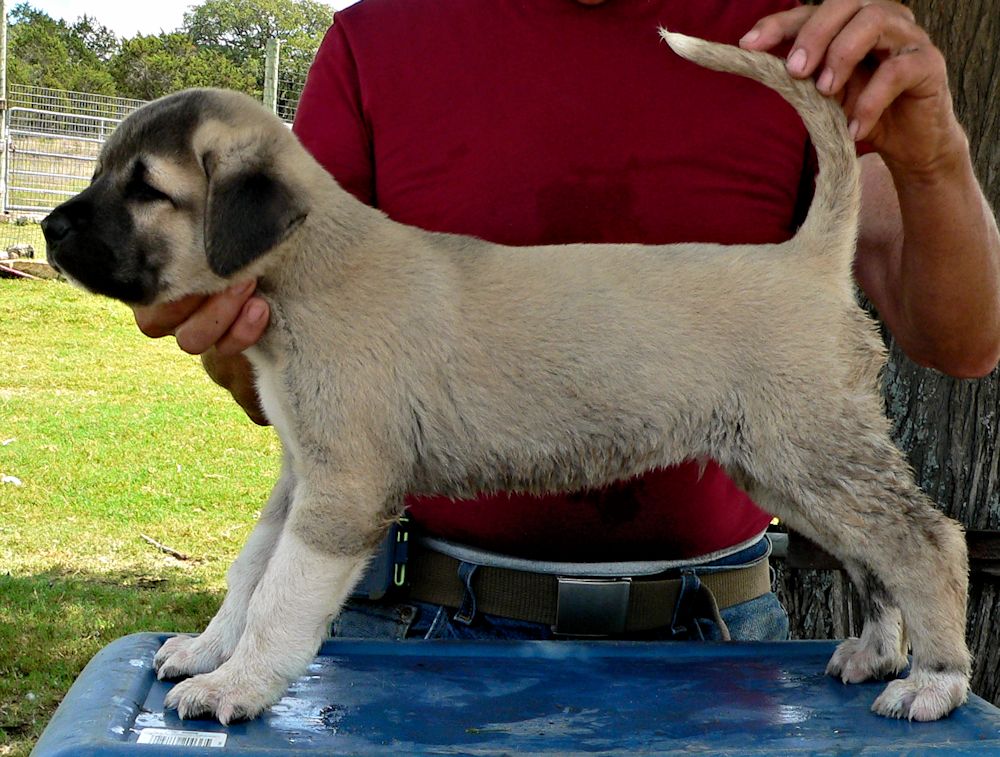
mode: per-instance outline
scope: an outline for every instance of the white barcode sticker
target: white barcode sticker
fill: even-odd
[[[139,734],[136,744],[152,744],[174,746],[214,748],[221,748],[225,746],[228,735],[224,733],[178,730],[155,728],[145,728]]]

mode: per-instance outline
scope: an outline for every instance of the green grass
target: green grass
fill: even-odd
[[[181,353],[171,338],[155,341],[139,335],[127,307],[83,293],[61,282],[0,281],[0,444],[0,475],[15,476],[22,484],[0,483],[0,756],[26,754],[79,671],[102,646],[127,633],[153,630],[196,631],[202,628],[222,600],[225,570],[238,551],[277,474],[281,450],[274,433],[251,424],[228,396],[205,377],[197,359]],[[141,533],[192,557],[180,562],[146,544]]]

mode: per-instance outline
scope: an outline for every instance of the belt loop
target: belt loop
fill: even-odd
[[[731,641],[729,629],[720,613],[718,604],[709,586],[703,584],[694,569],[687,569],[681,572],[681,586],[678,596],[671,625],[671,632],[676,637],[701,640],[705,640],[704,631],[698,622],[698,618],[714,621],[722,641]]]
[[[464,593],[461,605],[453,616],[453,620],[468,626],[473,622],[476,614],[476,599],[472,584],[473,578],[479,566],[475,564],[464,562],[460,563],[458,570],[458,576],[464,587]]]
[[[681,570],[681,587],[677,597],[671,624],[671,632],[674,637],[704,639],[701,629],[696,620],[695,613],[695,601],[700,591],[702,585],[700,579],[692,569]]]

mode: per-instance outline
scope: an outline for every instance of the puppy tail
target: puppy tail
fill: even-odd
[[[836,267],[837,273],[849,276],[855,248],[860,204],[860,171],[854,142],[849,134],[844,114],[837,102],[819,93],[812,79],[796,80],[788,74],[783,61],[768,53],[749,51],[730,45],[715,43],[661,29],[660,35],[677,54],[707,68],[746,76],[775,90],[794,107],[802,119],[816,149],[819,167],[814,197],[807,217],[795,237],[815,237],[818,243],[806,245],[806,249],[815,250]]]

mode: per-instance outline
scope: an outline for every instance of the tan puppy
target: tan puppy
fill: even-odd
[[[271,308],[271,327],[250,351],[263,406],[285,445],[284,471],[248,543],[229,573],[229,595],[203,635],[169,639],[155,658],[160,677],[194,676],[171,689],[166,702],[184,717],[210,713],[223,722],[259,714],[302,673],[407,493],[441,493],[462,497],[486,490],[562,491],[593,487],[692,458],[718,459],[765,508],[845,561],[868,603],[863,637],[841,644],[828,669],[848,682],[898,673],[906,664],[900,614],[911,636],[914,658],[910,677],[892,681],[873,706],[881,715],[938,719],[966,700],[970,662],[964,639],[967,562],[962,532],[921,493],[888,433],[875,380],[885,357],[871,323],[855,302],[851,273],[859,205],[858,164],[838,105],[820,96],[811,82],[792,81],[778,59],[663,32],[674,50],[706,66],[750,76],[778,90],[802,114],[817,149],[821,168],[813,208],[794,240],[774,245],[577,245],[513,248],[399,225],[342,190],[274,117],[244,95],[214,90],[187,91],[155,101],[126,120],[106,144],[91,187],[50,214],[44,226],[54,264],[91,290],[130,302],[153,303],[225,289],[235,279],[257,278]]]

